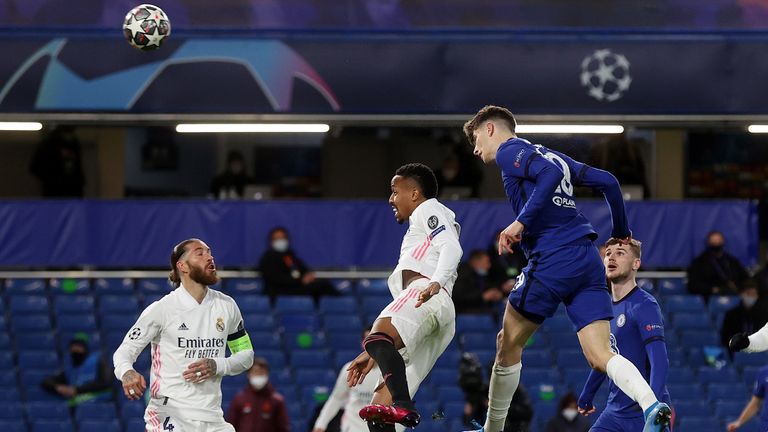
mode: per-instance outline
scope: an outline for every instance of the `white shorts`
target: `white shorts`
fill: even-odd
[[[379,315],[377,319],[389,317],[393,325],[403,341],[405,347],[400,351],[406,365],[406,373],[410,394],[413,398],[420,384],[427,376],[439,357],[449,345],[455,334],[455,310],[453,302],[449,294],[444,289],[424,303],[419,308],[415,308],[419,294],[429,283],[428,279],[422,278],[411,282],[407,289],[403,290]]]
[[[147,432],[235,432],[234,427],[225,421],[223,416],[220,421],[213,422],[207,421],[191,420],[185,417],[179,410],[163,404],[164,397],[156,399],[151,399],[145,411],[144,419]]]

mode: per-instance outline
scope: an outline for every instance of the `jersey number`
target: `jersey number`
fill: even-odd
[[[570,169],[568,165],[561,157],[554,153],[548,152],[542,154],[546,159],[559,165],[562,170],[564,175],[560,185],[555,192],[558,193],[562,193],[568,196],[573,196],[573,186],[571,182],[571,176]]]
[[[163,429],[169,431],[173,431],[175,427],[174,426],[170,421],[171,419],[170,417],[166,417],[163,424]]]

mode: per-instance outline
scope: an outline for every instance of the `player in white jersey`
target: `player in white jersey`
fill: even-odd
[[[409,222],[409,228],[403,239],[398,264],[387,282],[394,299],[381,313],[373,325],[372,332],[364,341],[364,351],[348,367],[348,385],[353,386],[362,382],[376,363],[383,378],[375,390],[371,405],[364,407],[359,414],[368,424],[369,431],[395,431],[395,423],[414,428],[421,420],[411,398],[455,335],[455,313],[451,293],[457,275],[456,270],[462,254],[459,238],[460,226],[456,223],[454,213],[435,199],[437,195],[437,182],[433,172],[426,165],[413,163],[400,167],[391,181],[391,195],[389,201],[393,208],[398,223]]]
[[[233,432],[234,428],[224,420],[221,405],[221,380],[224,375],[236,375],[249,369],[253,362],[253,349],[245,329],[240,311],[232,297],[207,287],[218,282],[214,260],[209,247],[199,239],[188,239],[174,247],[171,257],[171,272],[169,278],[177,288],[161,299],[148,306],[128,332],[122,343],[113,356],[116,377],[121,380],[126,398],[133,400],[141,398],[147,386],[144,377],[133,369],[133,363],[147,344],[151,344],[150,400],[145,412],[146,430],[152,432],[172,431],[177,432]],[[232,353],[230,357],[224,357],[227,345]]]
[[[737,333],[729,340],[729,349],[733,352],[741,351],[747,353],[751,353],[768,351],[768,323],[756,332],[750,335],[746,333]]]

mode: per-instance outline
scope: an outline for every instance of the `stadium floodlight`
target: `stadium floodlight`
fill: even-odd
[[[330,128],[328,124],[303,124],[281,123],[232,123],[206,124],[187,123],[176,125],[176,132],[183,133],[324,133],[328,132]]]
[[[516,133],[521,134],[619,134],[624,132],[624,127],[621,125],[599,125],[577,124],[525,124],[516,126]]]
[[[748,126],[748,131],[755,134],[762,133],[768,133],[768,124],[753,124]]]
[[[0,131],[38,131],[42,129],[42,124],[38,122],[0,122]]]

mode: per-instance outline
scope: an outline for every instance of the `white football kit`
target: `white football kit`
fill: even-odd
[[[253,362],[253,350],[243,324],[242,315],[234,300],[223,293],[210,289],[200,305],[190,294],[181,286],[146,308],[126,335],[122,343],[113,356],[116,377],[121,380],[126,371],[133,370],[133,363],[147,344],[151,344],[151,367],[148,391],[151,397],[145,413],[146,430],[162,432],[173,427],[173,432],[220,431],[234,431],[233,427],[224,421],[221,405],[221,380],[223,375],[236,375],[249,369]],[[215,360],[217,368],[216,376],[196,384],[184,380],[182,375],[190,363],[206,358]],[[225,357],[227,345],[232,353],[231,357]]]
[[[420,384],[426,377],[439,357],[451,342],[455,332],[455,311],[451,295],[457,275],[457,267],[463,253],[459,242],[460,226],[455,220],[455,214],[435,199],[429,199],[418,206],[409,218],[409,228],[403,239],[398,265],[388,279],[388,285],[394,300],[381,313],[378,318],[389,317],[404,343],[405,347],[401,352],[406,365],[406,372],[410,395],[414,396]],[[440,292],[416,309],[419,293],[432,282],[436,282],[442,287]],[[408,287],[403,287],[402,270],[410,270],[427,277],[412,281]]]

